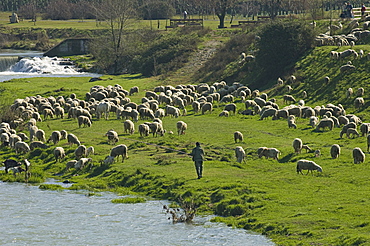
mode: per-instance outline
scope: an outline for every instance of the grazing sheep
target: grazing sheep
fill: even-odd
[[[60,141],[61,137],[61,133],[58,131],[53,131],[51,135],[47,141],[47,143],[53,142],[54,146],[55,145]]]
[[[363,97],[364,95],[364,88],[360,87],[359,89],[358,87],[357,93],[358,98],[359,97]]]
[[[198,101],[194,101],[192,104],[192,107],[195,115],[197,113],[200,111],[201,105]]]
[[[324,83],[327,84],[330,82],[330,77],[329,76],[325,76],[324,79]]]
[[[260,118],[260,120],[262,120],[266,118],[271,116],[273,119],[276,118],[276,117],[278,110],[274,108],[269,108],[265,110],[264,110],[261,115]]]
[[[276,120],[277,120],[281,118],[288,119],[289,114],[288,110],[284,109],[278,109],[276,115],[271,119]]]
[[[302,145],[302,149],[305,149],[307,154],[308,151],[309,152],[313,151],[312,150],[308,145]]]
[[[348,88],[346,92],[346,98],[350,98],[351,97],[353,93],[353,89],[352,88]]]
[[[233,112],[234,116],[236,112],[236,105],[235,103],[231,103],[226,105],[225,104],[224,110],[229,112]]]
[[[343,73],[349,71],[354,70],[357,68],[353,65],[347,64],[344,65],[340,67],[340,72]]]
[[[22,163],[12,159],[7,159],[2,163],[5,167],[5,173],[8,173],[8,170],[13,167],[17,167],[22,165]]]
[[[113,156],[107,156],[102,162],[102,164],[106,165],[110,165],[114,163],[115,160]]]
[[[135,86],[131,88],[130,87],[129,96],[133,96],[132,95],[139,92],[139,87]]]
[[[213,107],[212,103],[208,102],[207,102],[203,104],[201,108],[201,113],[204,114],[205,114],[205,112],[209,111],[211,113],[213,109]]]
[[[70,132],[67,136],[67,141],[70,147],[71,146],[74,144],[78,145],[79,146],[81,144],[78,138],[78,137],[71,133]]]
[[[35,136],[38,141],[45,142],[46,140],[45,136],[45,132],[41,129],[38,129],[35,134]]]
[[[77,162],[77,160],[70,160],[72,161],[68,161],[66,164],[66,170],[67,172],[70,168],[75,167],[75,166]]]
[[[308,170],[307,174],[306,175],[311,171],[312,175],[313,174],[313,170],[317,170],[318,172],[322,172],[322,168],[314,162],[313,161],[305,160],[301,159],[303,160],[299,160],[298,159],[296,168],[297,170],[297,174],[301,173],[303,175],[302,169],[303,170]]]
[[[82,158],[76,162],[74,166],[76,168],[74,169],[80,170],[84,168],[88,163],[92,163],[92,158]]]
[[[123,163],[125,158],[126,160],[128,157],[128,149],[126,145],[123,144],[119,145],[118,145],[111,149],[110,156],[115,157],[113,158],[117,157],[117,161],[120,155],[122,156],[122,161]]]
[[[96,115],[97,119],[99,119],[104,115],[106,120],[108,119],[111,106],[109,102],[103,101],[104,102],[100,102],[96,107]]]
[[[240,163],[244,161],[245,162],[244,158],[245,158],[246,155],[244,150],[241,146],[237,146],[235,149],[235,154],[237,161],[238,162]]]
[[[332,158],[335,159],[339,157],[341,148],[340,147],[338,144],[334,144],[331,146],[330,153]]]
[[[15,166],[17,167],[12,167],[8,169],[10,170],[14,173],[13,174],[15,178],[18,172],[19,173],[26,171],[25,169],[24,169],[20,166]]]
[[[296,103],[296,99],[291,95],[284,95],[283,98],[284,105],[285,104],[289,102],[291,102]]]
[[[146,124],[141,124],[138,126],[138,130],[139,132],[141,137],[145,136],[145,137],[149,135],[150,131],[150,129],[148,125]]]
[[[318,123],[319,122],[317,117],[315,116],[311,116],[309,122],[310,125],[313,129]]]
[[[234,134],[234,140],[236,144],[239,139],[239,142],[242,142],[243,140],[243,134],[241,132],[237,131],[235,131]]]
[[[343,134],[346,134],[347,133],[347,129],[352,128],[356,129],[357,127],[356,123],[352,122],[351,122],[347,124],[342,127],[342,129],[340,133],[340,138],[342,138]]]
[[[78,160],[82,157],[86,157],[87,153],[87,149],[85,145],[79,145],[74,152],[76,159]]]
[[[278,160],[278,156],[279,156],[281,152],[275,148],[270,148],[262,147],[258,149],[257,153],[259,153],[259,158],[263,157],[264,155],[266,159],[271,158],[276,159],[274,160]]]
[[[20,132],[16,134],[23,140],[21,141],[24,141],[29,140],[28,136],[24,133],[22,132]],[[5,133],[8,137],[9,135]],[[37,136],[36,137],[37,139]],[[45,139],[45,136],[44,137]],[[45,143],[45,140],[44,141]]]
[[[68,139],[67,138],[67,136],[68,134],[66,130],[61,130],[60,133],[61,137],[60,140]]]
[[[182,121],[178,121],[176,125],[177,127],[177,129],[178,135],[182,135],[185,134],[185,130],[187,130],[187,125],[186,123]]]
[[[27,143],[22,141],[19,141],[15,143],[14,147],[16,154],[22,153],[25,154],[29,152],[30,152],[30,148],[28,144]]]
[[[95,150],[93,146],[91,146],[87,148],[86,153],[86,157],[90,157],[88,156],[93,155],[95,154]]]
[[[364,136],[368,134],[369,133],[370,123],[362,123],[360,126],[361,137],[362,136]]]
[[[229,117],[229,111],[225,110],[223,110],[219,115],[219,117]]]
[[[287,123],[288,121],[288,126],[289,128],[293,128],[296,129],[297,127],[295,120],[295,117],[290,117],[295,115],[290,115],[288,118]]]
[[[348,128],[346,134],[348,139],[349,137],[350,139],[350,135],[352,134],[352,138],[355,138],[355,136],[359,137],[359,135],[358,131],[354,128]]]
[[[131,135],[135,132],[135,128],[134,124],[131,120],[127,120],[125,121],[124,122],[124,133],[129,133]]]
[[[49,146],[40,141],[34,141],[30,143],[29,146],[31,151],[35,149],[36,148],[40,148],[45,149],[49,147]]]
[[[53,152],[56,162],[61,161],[63,158],[64,160],[65,155],[65,152],[63,147],[56,147]]]
[[[118,133],[112,129],[111,129],[104,135],[107,136],[108,140],[109,145],[111,143],[113,143],[114,144],[118,142],[119,140]]]
[[[329,130],[332,130],[334,126],[334,121],[330,118],[323,118],[316,127],[316,131],[319,131],[320,129],[325,130],[325,128],[329,128]]]
[[[354,164],[359,164],[364,162],[365,160],[365,155],[361,149],[362,148],[357,147],[353,149],[352,153],[354,161]]]
[[[315,149],[315,157],[317,158],[321,156],[321,152],[318,148],[316,151]]]
[[[295,153],[301,153],[302,148],[303,144],[302,140],[299,138],[295,138],[293,141],[293,145],[292,143]]]
[[[338,118],[339,125],[345,125],[349,123],[349,119],[346,117],[342,115],[341,114]]]
[[[354,107],[357,109],[359,109],[364,106],[365,102],[364,103],[364,98],[360,97],[357,97],[354,101]]]
[[[144,124],[148,125],[150,130],[150,133],[154,134],[153,135],[153,137],[158,135],[159,133],[162,136],[164,136],[164,132],[165,132],[163,128],[162,123],[157,121],[152,121],[154,122],[145,122]]]
[[[84,127],[91,127],[92,123],[90,119],[89,118],[89,117],[83,115],[79,115],[81,116],[78,116],[78,125],[80,129],[81,125],[84,125]]]
[[[44,108],[43,111],[44,120],[45,120],[49,117],[52,118],[54,118],[54,114],[53,110],[48,108]]]

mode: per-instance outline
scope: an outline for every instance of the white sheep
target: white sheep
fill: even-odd
[[[237,146],[235,149],[235,154],[237,161],[238,162],[240,163],[244,161],[245,162],[244,158],[245,158],[246,155],[244,150],[241,146]]]
[[[301,173],[302,174],[303,174],[302,170],[308,170],[307,174],[311,171],[312,175],[313,174],[313,170],[317,170],[318,172],[322,172],[322,168],[317,164],[315,162],[308,160],[304,160],[302,159],[297,161],[297,167],[296,165],[297,174]]]
[[[110,156],[115,157],[113,158],[117,157],[117,160],[120,155],[122,156],[122,162],[124,162],[124,160],[128,158],[128,149],[126,145],[122,144],[121,144],[119,145],[118,145],[111,149]]]
[[[53,142],[54,146],[55,145],[61,140],[61,133],[58,131],[53,131],[51,135],[47,141],[47,143],[52,142]]]
[[[135,128],[134,124],[131,120],[127,119],[129,120],[124,121],[124,133],[129,133],[131,135],[135,132]]]
[[[109,145],[111,143],[113,143],[114,144],[118,142],[119,140],[118,134],[115,130],[111,129],[104,135],[107,136]]]
[[[91,146],[87,148],[86,153],[86,157],[90,157],[88,156],[93,155],[95,154],[95,150],[93,146]]]
[[[264,156],[266,159],[270,158],[274,158],[272,159],[278,160],[278,156],[282,153],[280,151],[275,148],[271,148],[261,147],[257,150],[259,157],[260,158]]]
[[[71,146],[74,144],[78,145],[79,146],[81,144],[78,138],[78,137],[71,133],[70,132],[67,136],[67,141],[70,147]]]
[[[364,162],[365,160],[365,155],[361,149],[362,148],[357,147],[353,149],[352,153],[354,161],[354,164],[359,164]]]
[[[78,160],[82,157],[86,157],[87,153],[87,147],[84,145],[80,145],[75,149],[74,153],[77,160]]]
[[[354,128],[348,128],[346,132],[347,139],[348,137],[349,139],[352,134],[352,138],[355,138],[355,136],[359,137],[359,135],[358,131]]]
[[[56,162],[61,161],[63,158],[64,160],[65,155],[65,152],[63,147],[56,147],[53,152]]]
[[[309,120],[309,123],[312,128],[313,128],[317,125],[319,120],[318,119],[316,116],[311,116]]]
[[[319,131],[321,129],[329,128],[329,130],[332,130],[334,126],[334,121],[330,118],[323,118],[316,127],[316,131]]]
[[[76,162],[74,166],[76,170],[83,169],[88,163],[92,163],[92,158],[82,158]]]
[[[225,110],[221,111],[221,113],[219,115],[219,117],[229,117],[230,113],[229,115],[229,111]]]
[[[186,123],[182,121],[179,121],[176,123],[178,135],[182,135],[185,134],[185,130],[187,130],[187,125]]]
[[[201,113],[204,114],[205,114],[205,112],[209,111],[211,113],[213,109],[213,107],[212,103],[208,102],[204,103],[201,107]]]
[[[88,126],[86,127],[91,127],[92,123],[90,119],[89,118],[89,117],[83,115],[79,115],[81,116],[78,116],[78,125],[80,128],[82,124],[84,127]]]
[[[103,160],[103,164],[106,165],[110,165],[114,163],[114,157],[112,156],[108,156]]]
[[[295,138],[293,141],[293,145],[292,143],[295,153],[301,153],[302,148],[303,144],[302,140],[299,138]]]
[[[334,144],[331,146],[330,153],[332,158],[335,159],[339,157],[341,149],[339,145],[338,144]]]
[[[45,142],[46,140],[45,136],[45,132],[41,129],[38,129],[35,134],[36,139],[42,142]]]
[[[150,131],[150,129],[148,125],[146,124],[141,124],[138,126],[138,130],[139,132],[141,137],[145,136],[145,137],[149,135]]]
[[[242,142],[243,140],[243,134],[239,131],[235,131],[233,135],[234,135],[234,140],[236,144],[239,139],[239,142]]]
[[[365,102],[364,103],[364,98],[362,97],[357,97],[354,101],[354,107],[357,109],[359,109],[364,106]]]
[[[29,152],[30,152],[30,148],[28,144],[27,143],[22,141],[19,141],[15,143],[14,147],[16,154],[22,153],[25,154]]]

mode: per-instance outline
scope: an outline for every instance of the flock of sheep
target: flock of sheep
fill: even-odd
[[[359,124],[362,136],[368,136],[368,150],[370,145],[369,124],[361,122],[360,118],[352,114],[347,114],[342,105],[329,104],[312,108],[305,105],[304,99],[308,93],[302,93],[302,99],[298,101],[291,95],[287,94],[283,96],[283,103],[289,105],[282,108],[277,104],[277,100],[257,90],[253,90],[239,83],[228,85],[223,81],[211,85],[205,84],[194,85],[158,86],[151,91],[146,91],[145,96],[141,98],[141,104],[131,101],[130,96],[140,92],[136,85],[128,91],[117,84],[113,86],[92,86],[83,99],[78,99],[74,93],[67,97],[51,97],[32,96],[22,99],[16,99],[9,108],[19,117],[11,122],[1,122],[0,127],[0,141],[2,145],[13,149],[18,154],[25,154],[36,148],[50,148],[47,144],[51,143],[55,146],[62,140],[66,139],[70,147],[77,146],[74,152],[75,158],[66,162],[66,172],[71,168],[81,169],[93,162],[94,146],[87,147],[81,143],[77,136],[64,130],[53,131],[47,139],[44,132],[36,123],[51,118],[69,118],[76,119],[79,127],[93,127],[92,119],[100,120],[109,119],[113,113],[116,120],[123,120],[124,134],[135,134],[137,126],[140,137],[144,138],[153,133],[153,137],[174,133],[164,129],[162,121],[165,117],[175,117],[186,116],[187,108],[191,108],[195,114],[201,114],[212,113],[215,104],[223,109],[218,117],[229,117],[239,113],[245,115],[259,115],[260,120],[270,119],[274,120],[285,119],[289,128],[297,128],[296,117],[309,119],[309,124],[318,131],[327,129],[332,130],[336,127],[342,127],[340,138],[345,134],[348,138],[361,135],[357,130]],[[123,161],[128,158],[128,149],[126,145],[120,144],[111,149],[110,153],[102,162],[108,166],[121,156]],[[260,147],[257,151],[259,157],[278,159],[280,152],[277,148]],[[322,171],[321,167],[311,161],[301,160],[297,164],[297,171],[306,170],[315,170]],[[111,129],[105,133],[108,143],[115,145],[119,140],[119,135],[115,130]],[[285,82],[279,78],[277,82],[277,86],[285,86],[288,93],[292,91],[290,84],[295,83],[296,79],[292,74]],[[66,155],[63,147],[57,145],[53,151],[56,162],[63,161]],[[364,105],[363,97],[364,89],[359,87],[354,104],[357,109]],[[361,149],[357,148],[353,150],[354,163],[363,163],[365,156]],[[177,132],[179,136],[184,135],[188,127],[186,121],[180,120],[176,123]],[[238,145],[235,149],[235,155],[238,162],[243,162],[245,158],[245,150]],[[311,151],[308,146],[295,139],[299,144],[293,143],[295,153],[300,153],[302,148]],[[340,151],[339,145],[334,144],[332,148],[332,158],[338,158]],[[239,130],[234,133],[234,143],[243,141],[243,135]],[[29,135],[16,130],[20,125],[28,129]],[[237,110],[236,100],[244,102],[245,108]],[[353,91],[350,87],[346,93],[348,98],[353,96]],[[139,119],[147,122],[135,126]],[[320,156],[319,150],[315,150],[315,156]],[[330,77],[326,77],[324,81],[330,81]]]

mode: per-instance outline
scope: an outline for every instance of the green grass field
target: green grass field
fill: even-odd
[[[123,194],[135,192],[146,196],[176,200],[180,197],[188,199],[194,199],[199,206],[198,213],[215,213],[222,216],[215,219],[233,226],[241,227],[265,234],[279,245],[365,245],[370,243],[369,228],[369,214],[370,200],[367,196],[370,186],[368,161],[362,164],[353,164],[352,149],[357,146],[366,151],[366,137],[361,137],[353,139],[339,138],[340,127],[330,131],[316,132],[308,124],[308,119],[297,119],[297,129],[289,129],[286,120],[259,120],[259,116],[232,115],[227,118],[218,116],[225,105],[216,103],[211,114],[194,114],[190,106],[187,107],[187,115],[176,118],[164,117],[163,122],[165,130],[176,132],[176,121],[181,120],[189,124],[185,135],[167,134],[163,137],[140,137],[137,131],[132,135],[123,134],[123,120],[117,120],[112,113],[109,120],[94,120],[91,128],[79,128],[76,119],[50,119],[38,123],[38,127],[45,131],[48,138],[53,130],[66,130],[78,136],[83,145],[95,147],[95,151],[93,167],[81,171],[71,170],[65,173],[65,163],[74,158],[75,146],[69,147],[64,139],[57,145],[65,148],[67,156],[63,162],[56,163],[52,154],[55,145],[45,150],[37,149],[26,155],[16,156],[14,151],[5,147],[1,148],[2,159],[11,158],[21,159],[28,158],[32,163],[30,183],[40,183],[47,177],[54,177],[63,180],[68,179],[75,183],[71,189],[88,189],[94,191],[110,190]],[[151,90],[162,83],[154,78],[144,78],[133,76],[103,76],[107,80],[90,83],[87,78],[38,78],[14,80],[2,83],[0,87],[2,104],[10,104],[16,98],[38,95],[45,97],[62,95],[66,97],[75,92],[78,98],[82,99],[92,86],[97,84],[105,86],[119,84],[128,91],[132,86],[139,86],[140,94],[130,97],[132,101],[139,103],[147,90]],[[119,144],[126,144],[129,149],[129,158],[123,163],[119,161],[108,167],[99,165],[113,146],[108,144],[107,139],[104,135],[111,128],[119,133]],[[198,180],[190,157],[179,152],[190,152],[196,141],[200,142],[205,150],[207,159],[204,164],[204,178]],[[323,168],[323,172],[306,175],[296,174],[296,162],[300,159],[313,160]],[[292,141],[297,137],[314,150],[321,149],[322,156],[314,159],[314,153],[293,154]],[[278,148],[281,152],[280,161],[258,158],[256,151],[261,146]],[[234,154],[235,146],[241,146],[247,151],[246,163],[237,163]],[[339,159],[331,159],[329,152],[331,144],[340,144],[342,151]],[[17,181],[24,182],[24,176],[13,177],[2,172],[0,178],[5,181]],[[329,97],[321,100],[308,100],[308,106],[314,106],[329,103]],[[237,130],[244,134],[244,142],[234,143],[233,134]],[[283,92],[271,91],[280,107],[284,106],[282,99]],[[296,97],[304,89],[308,91],[310,84],[304,83],[296,87]],[[237,110],[244,110],[244,104],[236,98]],[[369,118],[366,109],[360,113],[364,119]],[[350,107],[346,113],[353,113],[349,102],[343,105]],[[140,119],[135,125],[136,129],[144,121]],[[19,127],[17,130],[29,134],[26,129]],[[339,103],[344,99],[341,95],[334,103]],[[336,83],[346,86],[345,80]],[[315,79],[321,78],[321,73]]]

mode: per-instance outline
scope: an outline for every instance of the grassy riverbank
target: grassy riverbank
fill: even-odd
[[[48,177],[54,177],[74,182],[72,189],[88,189],[94,191],[110,190],[123,194],[134,192],[143,195],[177,201],[180,197],[184,199],[193,199],[198,206],[199,213],[214,213],[221,216],[214,220],[262,233],[273,239],[279,245],[365,245],[369,243],[369,211],[370,200],[367,195],[370,185],[368,178],[368,162],[353,165],[352,148],[359,147],[366,151],[366,138],[362,137],[353,139],[339,138],[339,127],[332,131],[316,132],[308,126],[308,119],[297,119],[297,129],[289,129],[285,120],[272,121],[271,119],[260,121],[258,116],[233,115],[227,118],[218,117],[224,106],[216,103],[214,112],[204,115],[196,114],[187,106],[188,115],[177,118],[164,117],[163,122],[165,130],[176,132],[176,121],[181,120],[188,124],[187,134],[179,136],[167,134],[163,137],[140,137],[138,131],[132,135],[124,134],[122,120],[116,120],[112,114],[109,120],[93,120],[92,128],[79,128],[76,119],[51,119],[38,123],[38,127],[45,131],[48,138],[53,130],[66,130],[75,134],[85,146],[95,146],[96,153],[93,157],[93,167],[79,171],[71,170],[65,173],[65,163],[74,158],[75,146],[69,147],[64,139],[56,145],[66,148],[67,156],[63,162],[57,164],[52,156],[54,145],[45,150],[37,149],[26,155],[16,156],[14,151],[7,148],[1,148],[2,158],[30,159],[32,165],[30,182],[37,183]],[[27,96],[40,95],[44,97],[61,95],[67,97],[72,93],[76,93],[78,99],[82,99],[92,86],[97,84],[105,86],[119,84],[127,90],[136,85],[140,87],[140,94],[130,97],[132,101],[139,103],[147,90],[151,90],[156,86],[164,83],[153,78],[144,78],[133,76],[104,77],[104,81],[88,82],[88,78],[41,78],[23,79],[0,83],[1,104],[9,104],[16,98],[23,98]],[[307,77],[307,82],[296,85],[293,93],[298,99],[302,89],[309,91],[309,107],[329,103],[341,103],[348,109],[347,113],[360,114],[364,121],[369,118],[367,109],[357,112],[353,110],[352,101],[344,98],[344,92],[336,88],[358,87],[356,82],[338,74],[329,85],[323,86],[319,82],[324,71],[318,70],[318,74],[313,78],[302,72],[302,80]],[[123,163],[119,161],[110,166],[101,166],[100,162],[106,157],[113,146],[108,144],[104,135],[111,128],[119,133],[119,144],[127,144],[129,158]],[[179,152],[190,152],[196,141],[201,142],[206,152],[204,178],[198,180],[190,157]],[[311,159],[323,167],[323,172],[312,175],[297,175],[295,168],[298,159]],[[294,154],[292,142],[297,136],[313,149],[320,149],[322,154],[321,158],[315,158],[313,153]],[[282,153],[279,161],[259,159],[256,153],[257,148],[262,146],[278,148]],[[246,163],[237,163],[234,156],[235,146],[241,146],[247,151]],[[314,63],[313,57],[308,56],[300,62],[302,71],[308,71],[321,65]],[[329,153],[330,146],[335,143],[342,147],[342,153],[338,160],[331,159]],[[280,107],[284,106],[281,96],[286,92],[274,90],[268,93],[275,96]],[[244,141],[236,144],[233,139],[233,133],[236,129],[244,134]],[[6,181],[25,181],[22,176],[15,178],[2,172],[0,179]],[[324,62],[328,48],[321,48],[315,52],[322,53],[322,57],[314,56]],[[319,95],[331,89],[338,92],[327,98]],[[239,110],[244,108],[243,103],[238,98],[235,102]],[[369,89],[364,82],[360,85],[365,87],[365,94]],[[16,130],[28,133],[26,129],[19,128]],[[140,120],[135,124],[136,128],[144,120]]]

